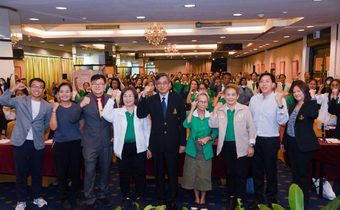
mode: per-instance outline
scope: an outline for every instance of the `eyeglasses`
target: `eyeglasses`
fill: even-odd
[[[92,84],[93,87],[100,87],[106,85],[104,84]]]
[[[134,98],[134,95],[132,94],[126,94],[128,95],[124,94],[123,97],[126,98]]]
[[[157,82],[156,84],[159,86],[165,86],[169,84],[168,82]]]
[[[43,86],[33,85],[31,86],[30,87],[30,88],[37,89],[44,89],[44,87]]]

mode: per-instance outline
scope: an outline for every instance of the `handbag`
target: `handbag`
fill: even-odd
[[[324,178],[323,181],[323,189],[322,196],[327,199],[330,200],[334,200],[336,197],[335,193],[332,188],[331,184]],[[318,179],[312,178],[312,180],[316,189],[316,193],[319,194],[320,179]]]

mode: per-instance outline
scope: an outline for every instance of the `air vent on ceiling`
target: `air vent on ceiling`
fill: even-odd
[[[86,28],[86,30],[106,30],[119,29],[120,27],[120,25],[87,25]]]
[[[232,24],[232,22],[204,22],[206,23],[202,22],[196,22],[195,25],[196,28],[213,28],[224,27],[231,26]]]

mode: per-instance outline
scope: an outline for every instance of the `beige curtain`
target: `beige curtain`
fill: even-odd
[[[32,55],[25,55],[24,61],[25,65],[27,82],[28,81],[33,78],[38,77],[42,79],[46,82],[46,87],[50,87],[54,81],[54,83],[60,83],[62,79],[62,75],[63,73],[67,74],[69,80],[72,81],[73,75],[73,63],[72,59],[68,59],[59,57],[55,57]]]

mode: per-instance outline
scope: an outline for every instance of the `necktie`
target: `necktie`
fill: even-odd
[[[165,97],[162,97],[162,102],[161,102],[163,114],[164,118],[166,118],[166,111],[167,107],[166,106]]]
[[[97,98],[98,109],[100,116],[101,118],[103,114],[103,107],[102,103],[101,98]]]
[[[252,85],[253,90],[255,90],[255,85],[257,84],[253,82]]]
[[[282,90],[283,92],[285,88],[285,84],[282,84]]]

